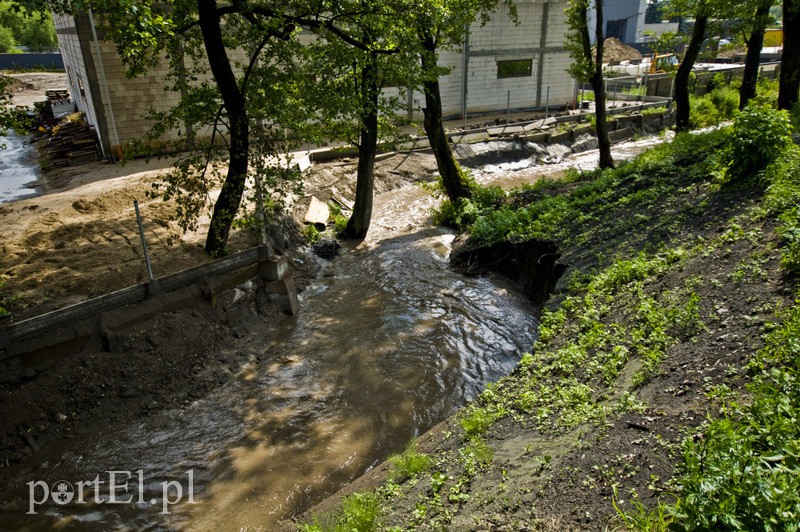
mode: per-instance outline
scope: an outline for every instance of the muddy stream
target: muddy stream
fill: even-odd
[[[157,414],[134,424],[114,427],[51,445],[21,464],[0,470],[0,530],[105,530],[114,529],[269,530],[274,523],[307,508],[367,471],[479,394],[485,384],[510,372],[535,339],[537,311],[512,283],[498,277],[467,278],[447,268],[454,233],[430,226],[429,213],[435,201],[417,186],[408,186],[376,197],[375,213],[368,239],[325,266],[320,277],[301,294],[300,316],[282,326],[275,339],[252,354],[238,377],[190,406]],[[486,166],[475,172],[479,181],[511,187],[543,175],[555,175],[576,164],[587,169],[597,162],[592,152],[546,166],[515,163]],[[628,157],[654,142],[650,140],[620,144],[615,157]],[[118,488],[111,494],[111,480]]]

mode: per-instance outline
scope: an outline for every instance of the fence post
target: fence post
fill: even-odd
[[[154,277],[149,255],[141,217],[137,200],[134,200],[134,207],[143,248],[143,252],[148,276],[147,289],[149,295],[153,295],[158,292],[158,282]]]

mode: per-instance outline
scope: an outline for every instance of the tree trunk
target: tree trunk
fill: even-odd
[[[379,99],[378,74],[378,66],[376,54],[371,53],[361,71],[361,131],[358,149],[359,155],[357,173],[357,181],[353,213],[347,223],[346,234],[348,238],[359,239],[365,238],[370,226],[373,202],[374,166],[378,140],[378,103]]]
[[[438,77],[423,82],[426,106],[423,110],[424,114],[424,127],[437,163],[437,167],[441,176],[445,191],[450,201],[454,203],[460,198],[469,198],[472,192],[469,180],[455,159],[447,139],[442,119],[443,111]],[[435,41],[431,35],[424,35],[422,39],[425,52],[421,57],[423,70],[429,73],[435,71],[437,66]]]
[[[603,16],[603,1],[596,0],[596,23],[595,27],[596,47],[596,56],[594,60],[595,69],[590,81],[595,97],[595,104],[596,132],[599,149],[599,165],[601,169],[613,168],[614,162],[611,153],[611,146],[608,129],[606,105],[606,97],[603,72],[604,34],[603,27],[604,23]]]
[[[698,15],[696,18],[691,40],[688,46],[684,57],[678,69],[675,79],[675,92],[674,96],[676,105],[676,131],[687,131],[689,128],[690,114],[689,83],[689,78],[702,46],[705,36],[708,20],[707,15]]]
[[[783,0],[783,37],[784,41],[781,65],[778,105],[779,109],[791,110],[798,100],[798,92],[800,88],[800,0]]]
[[[760,62],[760,56],[763,45],[765,31],[769,16],[770,2],[762,0],[756,10],[752,30],[746,43],[747,47],[747,52],[742,84],[740,88],[740,101],[739,108],[744,109],[748,104],[750,99],[756,96],[757,85]]]
[[[197,0],[199,24],[201,30],[211,70],[223,101],[229,122],[229,162],[228,171],[222,189],[214,207],[210,226],[206,241],[205,248],[208,253],[215,256],[224,254],[232,223],[241,203],[245,187],[249,155],[249,125],[244,98],[239,89],[227,55],[222,36],[220,19],[215,0]]]

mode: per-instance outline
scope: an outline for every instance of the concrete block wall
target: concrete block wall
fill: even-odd
[[[53,16],[55,28],[67,75],[71,97],[76,104],[78,110],[85,113],[90,124],[97,125],[97,117],[95,112],[94,99],[92,94],[87,71],[74,17],[54,13]]]
[[[464,110],[463,104],[466,90],[467,113],[504,112],[509,102],[512,109],[544,107],[546,100],[546,87],[550,87],[550,106],[561,106],[571,103],[574,97],[574,83],[566,71],[571,61],[563,46],[566,29],[565,14],[566,0],[517,0],[519,24],[514,25],[505,6],[500,7],[485,26],[477,22],[471,27],[468,46],[466,86],[464,72],[464,46],[457,46],[440,54],[440,65],[451,70],[440,79],[444,115],[448,117],[461,116]],[[114,147],[142,137],[153,125],[144,115],[149,109],[168,110],[180,100],[180,94],[166,89],[167,65],[152,67],[145,76],[128,79],[114,44],[100,41],[100,49],[105,79],[98,73],[92,86],[86,69],[98,70],[95,42],[80,42],[79,35],[86,39],[86,29],[76,29],[75,18],[56,15],[56,25],[72,89],[78,108],[86,113],[88,121],[97,126],[105,147],[114,152]],[[533,61],[531,76],[497,79],[498,60],[524,59]],[[420,110],[424,105],[424,95],[415,91],[411,97],[415,118],[421,118]],[[178,137],[176,131],[161,139],[166,142]],[[542,27],[547,29],[547,38],[542,42]],[[401,92],[407,102],[406,89],[392,89]],[[197,132],[201,137],[209,132]],[[549,14],[543,22],[545,10]],[[302,38],[311,39],[310,33]]]
[[[139,284],[61,309],[0,328],[0,360],[16,359],[28,353],[73,340],[78,337],[97,333],[98,324],[103,324],[103,316],[128,306],[147,301],[153,295],[157,301],[153,309],[138,311],[131,309],[124,321],[135,321],[146,315],[150,316],[169,308],[173,303],[187,299],[180,291],[187,287],[196,285],[202,292],[212,285],[216,285],[216,290],[227,290],[226,277],[234,272],[244,272],[247,279],[260,270],[266,293],[275,299],[283,311],[295,314],[298,310],[298,303],[285,257],[274,256],[266,246],[250,249],[221,259],[157,279],[153,284]],[[245,270],[254,265],[260,266],[252,271]]]

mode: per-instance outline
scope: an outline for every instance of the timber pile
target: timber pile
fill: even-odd
[[[75,166],[98,160],[98,152],[97,135],[94,127],[88,124],[80,117],[75,119],[74,115],[69,117],[59,125],[54,127],[50,136],[46,136],[40,142],[41,163],[44,168],[52,167]]]

